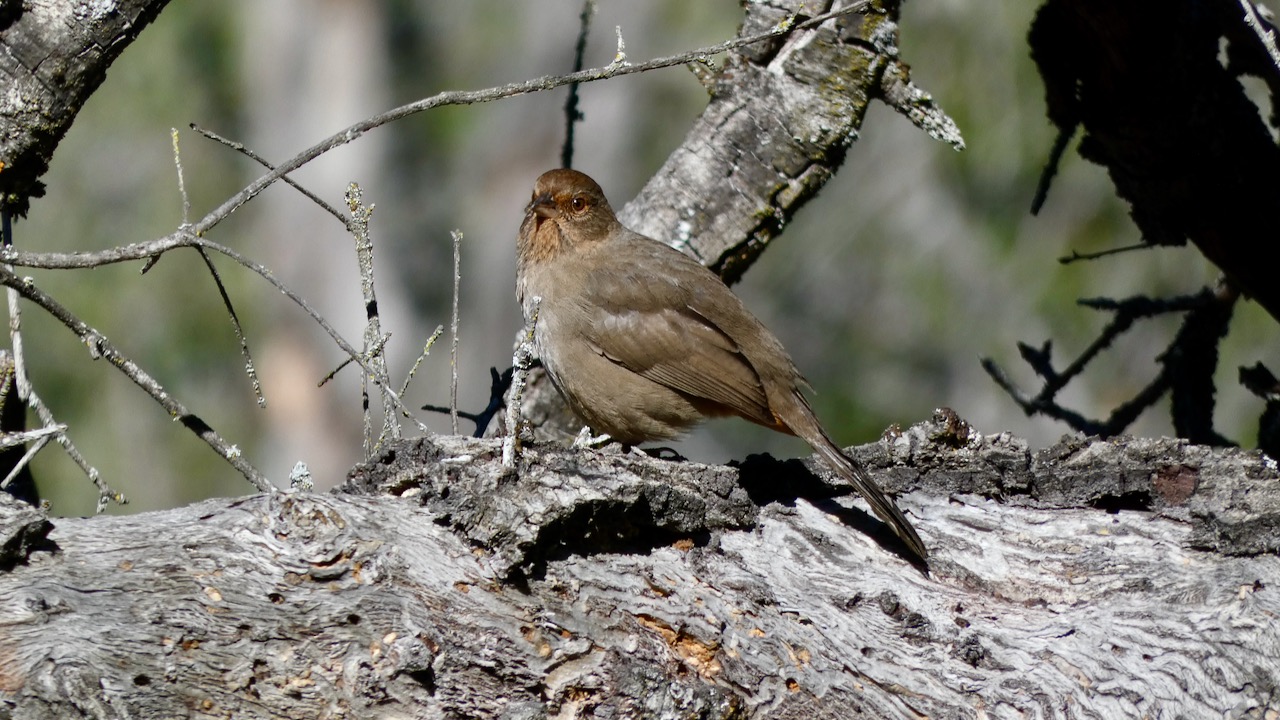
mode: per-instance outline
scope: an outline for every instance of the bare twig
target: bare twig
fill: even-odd
[[[198,253],[204,262],[214,281],[229,318],[244,361],[244,369],[249,379],[259,407],[265,408],[267,403],[247,341],[242,325],[223,282],[207,251],[203,248],[197,248]]]
[[[630,66],[625,50],[625,44],[620,24],[619,26],[615,26],[615,30],[617,43],[617,47],[614,59],[609,66],[609,68],[622,68]]]
[[[344,369],[353,362],[357,362],[362,358],[353,356],[349,356],[340,363],[317,383],[317,388],[322,387],[334,378],[340,371]],[[385,345],[392,337],[392,333],[388,332],[382,336],[376,344],[370,349],[365,351],[362,356],[365,360],[373,354],[377,354],[382,353]]]
[[[247,343],[247,339],[234,306],[217,270],[205,249],[197,247],[197,251],[204,262],[214,281],[224,306],[227,311],[245,363],[245,369],[250,381],[259,407],[266,408],[266,400],[256,371],[256,367]],[[179,134],[175,127],[171,131],[172,143],[179,191],[182,197],[182,227],[189,227],[190,200],[186,189],[183,168],[180,155]],[[159,259],[160,255],[154,255],[143,269],[144,274]]]
[[[424,345],[423,350],[413,364],[405,378],[399,394],[402,398],[406,393],[410,382],[414,377],[420,365],[429,354],[430,350],[443,332],[443,325],[438,325]]]
[[[1274,30],[1264,27],[1251,0],[1239,0],[1244,12],[1245,23],[1256,33],[1275,66],[1280,70],[1280,51],[1277,47],[1275,34]]]
[[[364,355],[371,369],[371,373],[362,374],[362,391],[365,429],[364,448],[366,458],[387,439],[399,439],[401,435],[395,404],[390,395],[390,384],[384,353],[380,351],[383,342],[376,296],[373,263],[373,247],[369,232],[369,221],[375,208],[364,204],[362,190],[357,183],[352,182],[348,186],[345,197],[350,214],[348,226],[354,240],[366,317],[366,325],[364,335]],[[369,412],[368,386],[371,381],[382,390],[380,394],[383,408],[382,428],[376,440],[373,438]]]
[[[94,358],[103,357],[120,370],[168,411],[170,416],[193,432],[225,459],[259,490],[270,491],[275,489],[260,472],[244,458],[239,448],[227,442],[202,420],[169,394],[158,382],[122,353],[103,335],[76,317],[67,309],[35,285],[31,278],[21,278],[6,268],[0,268],[0,283],[15,290],[23,297],[39,306],[75,333],[86,345]],[[46,420],[47,425],[55,424]]]
[[[174,160],[176,168],[178,187],[182,201],[182,226],[190,225],[190,203],[189,196],[186,190],[183,167],[181,161],[180,153],[179,134],[177,128],[171,128],[171,138]]]
[[[517,347],[513,357],[513,373],[511,381],[511,396],[507,404],[506,423],[506,434],[502,445],[503,453],[502,458],[503,466],[509,469],[514,468],[515,461],[520,449],[519,435],[520,431],[520,406],[531,362],[535,352],[533,343],[541,300],[541,297],[533,297],[531,315],[525,327],[522,340]]]
[[[274,171],[275,167],[265,159],[241,143],[225,138],[218,134],[191,123],[190,128],[209,139],[224,145],[248,157],[269,170]],[[284,182],[295,189],[334,217],[345,226],[348,219],[337,209],[289,177],[281,177]]]
[[[66,425],[53,425],[25,431],[0,433],[0,451],[38,440],[46,440],[50,437],[66,430]],[[7,487],[8,480],[0,482],[0,488]]]
[[[1073,250],[1069,256],[1063,256],[1058,258],[1059,263],[1065,265],[1080,261],[1089,261],[1133,251],[1149,249],[1154,246],[1143,242],[1133,244],[1112,248],[1091,253],[1083,253]]]
[[[561,167],[571,169],[574,153],[574,138],[576,126],[584,117],[579,108],[579,83],[570,84],[565,106],[566,135],[562,148]],[[596,9],[596,0],[585,0],[579,17],[580,27],[575,49],[573,72],[580,72],[583,68],[585,51],[592,18]]]
[[[124,494],[114,490],[104,481],[96,468],[90,465],[66,433],[65,428],[56,421],[51,410],[45,405],[33,388],[26,374],[21,328],[20,294],[16,288],[9,286],[6,291],[9,308],[9,324],[14,366],[14,379],[19,400],[35,411],[44,428],[62,428],[54,436],[61,447],[98,490],[98,499],[95,506],[95,513],[103,513],[109,503],[128,504],[128,499]],[[24,455],[5,479],[3,484],[8,485],[47,442],[47,437],[38,441]],[[7,210],[0,213],[0,247],[12,249],[12,222]],[[6,264],[2,266],[3,271],[13,275],[12,267]]]
[[[459,339],[459,303],[460,281],[460,246],[463,235],[460,231],[455,230],[451,232],[453,250],[453,297],[451,317],[451,335],[452,339],[451,356],[451,382],[450,403],[451,431],[453,435],[458,435],[458,419],[457,400],[458,376],[457,355]]]
[[[458,411],[459,417],[472,421],[476,425],[472,436],[478,438],[483,437],[494,416],[506,405],[505,396],[511,385],[514,370],[514,366],[500,374],[495,367],[490,367],[491,379],[491,388],[489,401],[484,409],[477,413]],[[422,409],[445,414],[451,410],[447,407],[432,405],[424,405]]]
[[[1028,416],[1039,414],[1065,422],[1077,431],[1107,437],[1121,433],[1167,392],[1172,392],[1174,425],[1178,435],[1202,444],[1230,444],[1212,429],[1212,373],[1216,365],[1218,342],[1225,332],[1237,294],[1234,288],[1224,285],[1217,290],[1163,300],[1140,297],[1117,300],[1098,298],[1078,301],[1082,305],[1115,313],[1115,317],[1085,351],[1062,371],[1055,370],[1050,355],[1052,346],[1047,341],[1040,349],[1019,342],[1019,349],[1023,358],[1045,384],[1034,397],[1020,390],[997,364],[987,357],[981,360],[982,367]],[[1105,420],[1092,420],[1059,404],[1056,395],[1122,333],[1126,331],[1139,319],[1171,312],[1185,312],[1183,325],[1168,347],[1157,359],[1161,369],[1154,379],[1133,397],[1117,406]]]
[[[1031,215],[1038,215],[1046,200],[1053,179],[1056,175],[1062,158],[1071,139],[1075,135],[1076,126],[1072,125],[1061,129],[1056,137],[1049,156],[1040,176],[1031,206]]]
[[[19,296],[13,288],[7,288],[6,293],[9,317],[9,330],[14,362],[15,379],[19,399],[26,402],[31,392],[31,386],[25,371],[25,362],[21,329],[21,310],[18,300]],[[0,248],[8,250],[13,248],[12,223],[9,211],[4,209],[0,214]],[[12,272],[12,267],[6,264],[4,268]]]
[[[37,430],[15,433],[4,436],[3,440],[6,446],[15,446],[34,441],[32,445],[0,483],[0,489],[7,489],[10,485],[23,471],[38,452],[52,439],[63,433],[66,429],[66,425],[44,426]]]
[[[111,488],[102,478],[98,470],[88,463],[87,459],[83,456],[67,434],[63,432],[56,435],[56,440],[71,459],[98,489],[98,498],[95,509],[96,514],[101,514],[111,502],[121,505],[129,504],[129,500],[124,494]],[[27,400],[28,406],[34,410],[43,425],[50,426],[58,425],[52,413],[32,387]]]
[[[102,252],[110,256],[110,263],[147,259],[151,255],[182,247],[194,247],[205,248],[224,255],[261,277],[298,306],[331,337],[334,343],[366,372],[373,371],[358,351],[337,332],[335,328],[296,292],[279,280],[269,268],[246,257],[233,249],[194,234],[190,229],[180,230],[170,235],[156,240],[110,249]],[[11,258],[33,262],[14,262],[18,266],[63,269],[98,267],[97,258],[86,258],[101,253],[31,253],[13,250],[5,251],[0,247],[0,261]],[[413,417],[400,401],[397,394],[392,397],[407,417]],[[428,428],[415,418],[415,423],[422,432],[429,432]]]

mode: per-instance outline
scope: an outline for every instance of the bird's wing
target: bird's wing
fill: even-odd
[[[737,415],[768,426],[776,424],[759,376],[736,342],[721,328],[695,309],[686,284],[671,275],[690,270],[686,267],[676,267],[654,283],[652,274],[646,275],[648,282],[638,282],[626,273],[601,279],[583,309],[590,317],[584,339],[602,356],[646,378],[698,399],[709,401],[708,410]],[[730,291],[724,287],[723,293],[736,302]]]

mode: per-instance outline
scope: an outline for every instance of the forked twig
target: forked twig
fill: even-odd
[[[245,364],[245,370],[251,384],[259,408],[266,408],[266,401],[244,330],[228,292],[216,268],[206,250],[202,248],[196,248],[200,256],[214,281],[229,318]],[[184,227],[189,225],[190,202],[186,189],[183,168],[180,155],[179,134],[175,127],[171,131],[172,144],[177,175],[178,186],[182,199],[182,223]],[[160,255],[155,255],[142,270],[143,274],[158,261]]]

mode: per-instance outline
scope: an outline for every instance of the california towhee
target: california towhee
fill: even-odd
[[[858,490],[876,513],[922,561],[928,550],[906,518],[856,461],[844,454],[825,432],[799,388],[805,382],[778,339],[755,318],[717,275],[687,255],[621,226],[598,184],[582,172],[557,168],[538,177],[518,237],[517,292],[527,320],[532,315],[535,296],[540,298],[533,344],[552,382],[578,416],[594,429],[627,444],[672,438],[708,417],[733,415],[806,440],[837,474]]]

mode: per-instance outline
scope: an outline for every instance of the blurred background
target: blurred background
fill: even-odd
[[[1194,249],[1159,249],[1063,266],[1057,257],[1136,243],[1140,238],[1104,172],[1069,152],[1041,215],[1027,212],[1053,137],[1025,40],[1034,6],[1004,2],[976,14],[966,2],[905,3],[900,49],[915,78],[959,124],[969,148],[961,154],[935,142],[880,104],[873,106],[844,167],[735,289],[780,337],[816,390],[815,409],[841,444],[873,442],[889,424],[909,425],[948,405],[986,434],[1008,430],[1044,447],[1069,430],[1059,423],[1028,417],[982,372],[978,358],[991,355],[1028,391],[1039,385],[1019,359],[1014,343],[1052,340],[1060,367],[1081,351],[1110,318],[1075,306],[1078,297],[1192,293],[1218,275]],[[174,2],[117,61],[56,152],[44,197],[15,229],[18,246],[37,251],[95,250],[167,235],[183,220],[169,133],[178,127],[193,220],[263,173],[258,165],[186,128],[192,122],[239,141],[276,163],[359,119],[444,90],[481,88],[571,70],[581,0],[351,3],[345,0]],[[353,179],[376,208],[372,224],[379,300],[393,378],[402,379],[433,329],[449,322],[452,281],[450,229],[463,232],[459,396],[462,409],[481,409],[488,399],[489,367],[507,368],[520,318],[514,295],[514,237],[535,176],[559,163],[566,88],[487,104],[438,109],[383,127],[303,168],[293,177],[337,207]],[[217,258],[258,366],[269,406],[259,410],[216,289],[195,252],[169,253],[145,276],[136,262],[88,271],[31,271],[39,283],[120,347],[282,487],[296,461],[306,462],[321,489],[334,485],[361,457],[359,373],[349,367],[324,389],[315,386],[344,356],[303,313],[256,276]],[[252,490],[240,476],[113,368],[91,358],[67,331],[28,305],[24,315],[30,376],[84,454],[133,504],[110,512],[138,512]],[[626,203],[679,143],[708,98],[690,71],[676,68],[584,85],[575,165],[598,179],[616,207]],[[211,237],[272,268],[359,347],[364,321],[352,242],[343,226],[279,182],[215,229]],[[736,0],[599,1],[587,53],[587,67],[611,62],[620,25],[632,62],[708,45],[734,36],[742,13]],[[1088,416],[1103,416],[1148,383],[1179,319],[1141,323],[1059,398]],[[1219,369],[1218,431],[1252,447],[1261,403],[1237,386],[1236,367],[1275,359],[1280,347],[1273,321],[1251,303],[1241,303]],[[790,457],[808,453],[803,444],[736,420],[704,425],[677,448],[695,460],[721,462],[763,450]],[[33,464],[40,491],[61,515],[91,514],[96,493],[59,448],[50,445]],[[428,356],[406,396],[409,405],[448,404],[450,367],[447,333]],[[1169,434],[1168,407],[1160,406],[1131,429],[1138,435]],[[434,431],[448,432],[448,418],[420,412]]]

